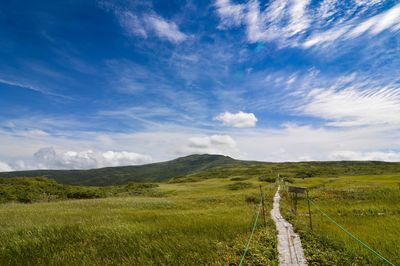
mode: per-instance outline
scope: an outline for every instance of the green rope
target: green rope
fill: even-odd
[[[316,208],[319,212],[320,212],[334,224],[340,228],[340,229],[346,233],[351,237],[369,250],[370,252],[384,261],[388,264],[393,266],[397,266],[395,264],[384,257],[379,253],[373,249],[367,244],[358,238],[350,232],[345,228],[336,222],[336,221],[323,211],[310,199],[310,201]]]
[[[243,253],[240,260],[239,265],[240,266],[241,266],[244,260],[246,254],[249,248],[250,243],[251,241],[256,228],[258,219],[262,205],[262,200],[261,202],[256,215],[255,222],[254,222],[251,234],[246,245]]]

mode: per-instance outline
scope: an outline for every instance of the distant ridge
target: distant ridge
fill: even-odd
[[[400,174],[400,163],[394,163],[375,161],[324,161],[302,162],[283,162],[279,163],[236,160],[228,156],[218,155],[203,154],[201,155],[191,155],[168,161],[142,165],[112,167],[84,170],[38,170],[6,172],[0,172],[0,178],[17,177],[33,177],[44,176],[55,180],[63,184],[101,186],[125,184],[131,182],[194,182],[209,178],[244,178],[268,176],[274,178],[279,174],[289,180],[294,177],[301,178],[316,176],[365,175]]]
[[[0,177],[17,177],[21,176],[28,177],[45,176],[49,178],[54,179],[60,183],[78,185],[95,185],[100,186],[122,184],[130,182],[157,182],[164,181],[177,176],[183,176],[207,170],[216,167],[232,164],[239,161],[227,156],[219,155],[201,154],[203,155],[191,155],[164,162],[154,163],[142,165],[128,166],[111,167],[83,170],[40,170],[18,171],[0,173]]]

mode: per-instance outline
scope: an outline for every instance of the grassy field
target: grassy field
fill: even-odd
[[[357,176],[321,177],[301,179],[295,178],[294,185],[310,188],[310,196],[314,202],[318,206],[340,224],[395,264],[400,265],[399,237],[400,233],[400,175],[363,175]],[[285,192],[283,204],[284,214],[295,226],[301,235],[307,258],[311,265],[385,265],[382,260],[378,259],[358,243],[352,239],[317,211],[316,207],[311,205],[314,234],[310,230],[307,202],[304,198],[299,201],[297,215],[293,215],[290,210],[292,205],[290,197]]]
[[[239,182],[228,179],[211,179],[200,182],[192,183],[159,184],[157,196],[132,196],[77,200],[69,200],[28,204],[16,203],[0,204],[0,265],[211,265],[227,265],[233,262],[238,262],[249,234],[256,209],[259,195],[258,181],[254,179]],[[262,227],[261,219],[246,260],[246,265],[277,265],[275,227],[267,215],[267,227]],[[275,186],[264,182],[267,200],[269,209]]]
[[[127,183],[111,186],[73,186],[45,178],[0,178],[0,265],[227,265],[238,262],[250,233],[259,201],[259,185],[263,184],[266,194],[266,227],[261,217],[244,265],[277,265],[276,235],[275,226],[269,216],[276,187],[274,183],[277,175],[294,185],[311,188],[310,195],[314,202],[335,220],[396,264],[400,264],[400,252],[398,248],[398,237],[400,233],[400,185],[399,164],[372,162],[354,162],[266,163],[237,161],[233,163],[227,158],[196,156],[177,161],[167,162],[163,167],[176,169],[170,175],[181,169],[189,170],[193,159],[200,160],[203,170],[170,178],[158,183]],[[383,265],[382,262],[324,217],[312,206],[314,232],[310,232],[307,204],[304,198],[299,200],[297,216],[291,212],[291,200],[287,193],[282,192],[282,213],[292,223],[300,234],[305,252],[310,265]]]

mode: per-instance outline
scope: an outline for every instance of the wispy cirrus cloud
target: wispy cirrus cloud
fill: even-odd
[[[315,89],[310,91],[307,96],[309,102],[299,109],[305,114],[325,119],[329,121],[326,125],[335,126],[364,126],[377,125],[400,126],[400,89],[393,87],[387,87],[385,88],[378,88],[362,90],[355,88],[349,88],[341,90],[331,89]]]
[[[121,26],[129,35],[140,36],[140,37],[147,38],[148,34],[144,23],[139,16],[138,16],[131,12],[127,10],[121,11],[123,10],[116,10],[115,12],[119,22]]]
[[[241,24],[244,18],[245,10],[246,6],[243,4],[234,4],[229,1],[231,0],[217,0],[215,3],[216,8],[221,20],[219,26],[222,30],[226,27],[235,26],[237,26]]]
[[[184,41],[188,38],[188,35],[182,32],[176,22],[166,19],[159,15],[151,9],[146,12],[136,12],[128,7],[124,7],[114,4],[106,2],[100,2],[100,6],[108,10],[111,10],[115,15],[120,25],[128,35],[131,35],[141,37],[147,39],[149,36],[154,35],[160,38],[171,42],[177,44]]]
[[[151,28],[158,37],[162,38],[174,43],[179,43],[187,39],[188,37],[187,35],[180,31],[176,23],[172,21],[168,21],[165,19],[157,15],[151,14],[147,15],[144,19],[144,20],[150,29]]]
[[[386,30],[395,31],[400,30],[400,4],[399,4],[384,12],[371,17],[367,19],[362,20],[356,17],[346,22],[337,25],[323,32],[319,32],[313,33],[305,42],[301,45],[306,48],[319,45],[326,44],[340,40],[346,40],[353,39],[365,34],[372,36],[376,35]]]
[[[33,91],[46,95],[58,97],[67,98],[67,97],[57,93],[55,93],[45,88],[39,86],[33,85],[27,82],[10,80],[6,79],[0,78],[0,84],[4,84],[5,85],[22,89],[25,89]]]
[[[220,18],[220,28],[222,29],[244,25],[246,30],[247,40],[252,43],[256,42],[271,41],[278,42],[280,46],[287,47],[287,46],[296,47],[309,48],[344,40],[353,39],[365,34],[372,36],[376,35],[386,30],[394,31],[400,31],[400,4],[395,5],[385,11],[382,3],[388,1],[369,1],[366,3],[363,1],[350,1],[341,3],[338,1],[323,1],[317,4],[313,4],[308,0],[298,0],[292,1],[280,0],[272,1],[263,8],[258,0],[252,1],[242,4],[236,4],[228,0],[218,0],[215,3],[217,13]]]

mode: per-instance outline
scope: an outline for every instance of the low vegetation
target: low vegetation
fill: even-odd
[[[235,183],[228,184],[226,187],[230,190],[238,190],[252,188],[254,187],[254,184],[250,182],[233,182]]]
[[[120,194],[112,197],[81,200],[70,199],[61,201],[41,202],[30,204],[8,202],[0,205],[0,265],[179,265],[227,265],[238,262],[250,233],[258,202],[245,200],[252,197],[259,199],[258,180],[247,180],[252,185],[238,190],[229,190],[226,186],[234,182],[227,179],[209,179],[195,183],[157,184],[130,184],[123,186],[104,188],[92,188],[102,190],[106,194],[112,191],[134,191],[153,190],[159,194],[155,197],[138,193]],[[277,265],[275,230],[274,224],[266,216],[268,224],[265,228],[260,219],[252,244],[245,260],[246,265]],[[43,183],[61,190],[73,188],[80,188],[61,185],[46,179],[28,179],[43,190]],[[275,188],[265,185],[268,208]],[[15,185],[27,179],[13,180]]]
[[[140,195],[157,196],[161,194],[160,192],[156,190],[159,184],[145,183],[129,183],[125,185],[104,187],[82,186],[76,186],[60,184],[53,180],[43,177],[29,178],[23,177],[21,178],[5,178],[0,179],[0,203],[11,202],[19,202],[26,203],[41,202],[56,201],[68,199],[87,199],[102,198],[114,196]]]
[[[275,183],[277,179],[277,177],[275,176],[260,176],[259,179],[259,181],[267,182],[271,183]]]

